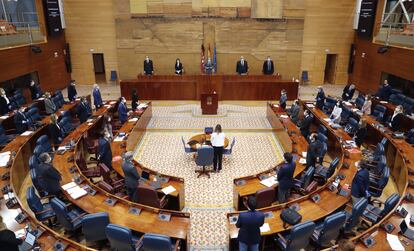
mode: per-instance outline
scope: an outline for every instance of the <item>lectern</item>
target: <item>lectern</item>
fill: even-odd
[[[202,114],[205,115],[217,115],[218,103],[218,95],[215,93],[204,93],[202,94],[201,95],[201,104]]]

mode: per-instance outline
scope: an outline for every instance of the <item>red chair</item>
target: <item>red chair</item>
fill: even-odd
[[[97,177],[101,175],[101,172],[99,168],[97,167],[92,167],[88,168],[86,162],[81,153],[82,152],[77,152],[75,158],[76,156],[75,160],[82,173],[87,177],[89,178],[92,177]]]
[[[167,205],[168,201],[168,199],[165,194],[161,199],[158,195],[157,191],[151,187],[139,185],[137,189],[137,191],[138,203],[146,205],[151,207],[158,208],[163,208]]]
[[[275,194],[275,189],[271,187],[272,188],[267,188],[260,190],[257,191],[255,197],[256,197],[257,207],[258,208],[262,208],[266,207],[271,206],[274,201],[275,201],[275,197],[276,193]]]
[[[117,174],[111,170],[103,163],[99,163],[98,168],[99,166],[100,171],[100,175],[102,176],[104,181],[114,187],[115,190],[118,191],[122,190],[125,186],[125,184],[124,179],[118,177],[118,174]]]

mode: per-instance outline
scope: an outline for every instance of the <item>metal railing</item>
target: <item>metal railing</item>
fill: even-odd
[[[6,48],[24,45],[28,45],[42,42],[46,41],[46,34],[43,33],[43,28],[39,22],[33,21],[28,22],[5,22],[4,24],[13,26],[13,32],[0,32],[0,49],[4,49]],[[2,27],[6,30],[6,26]],[[0,26],[4,26],[1,23]]]

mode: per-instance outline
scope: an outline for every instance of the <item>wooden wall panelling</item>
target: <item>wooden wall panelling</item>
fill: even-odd
[[[271,18],[282,18],[284,4],[284,0],[252,0],[251,3],[251,17],[254,18],[264,18],[262,19]]]

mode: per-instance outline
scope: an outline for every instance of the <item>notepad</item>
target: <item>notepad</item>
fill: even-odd
[[[26,131],[22,133],[21,136],[28,136],[34,133],[32,132],[34,131]]]
[[[398,251],[405,250],[405,249],[401,243],[397,235],[388,234],[387,232],[387,236],[386,238],[392,250]]]
[[[65,191],[76,186],[76,183],[75,182],[71,182],[66,184],[62,186],[61,186],[64,191],[65,189]]]
[[[66,190],[73,199],[77,199],[87,194],[87,191],[84,189],[78,186],[76,186],[72,188]]]
[[[137,105],[139,106],[136,108],[141,109],[148,107],[148,105],[144,103],[139,105]]]
[[[389,102],[385,101],[380,101],[381,104],[387,104]]]
[[[260,228],[260,232],[262,233],[269,232],[270,231],[270,227],[268,223],[264,223]]]
[[[310,103],[305,104],[310,108],[314,108],[315,107],[314,104]]]
[[[114,140],[114,142],[120,142],[124,140],[124,136],[117,136]]]
[[[162,189],[162,192],[166,195],[170,194],[176,191],[176,189],[172,186],[171,185]]]
[[[302,164],[306,164],[306,159],[302,158],[300,158],[299,163]]]
[[[290,117],[287,115],[281,115],[280,117],[285,119]]]
[[[307,152],[302,152],[302,157],[305,158],[307,157]]]
[[[263,185],[267,187],[271,187],[277,184],[278,183],[277,178],[277,176],[272,176],[268,178],[261,181],[259,182]]]
[[[0,154],[0,167],[4,167],[7,166],[10,160],[10,158],[11,152],[9,151],[1,153]]]

